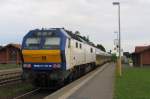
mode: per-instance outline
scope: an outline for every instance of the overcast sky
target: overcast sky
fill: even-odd
[[[64,27],[67,29],[74,31],[79,30],[81,34],[86,36],[89,35],[91,40],[97,44],[98,43],[102,44],[108,49],[114,49],[113,41],[117,36],[113,32],[118,30],[117,19],[117,7],[112,5],[113,0],[0,0],[0,44],[17,43],[21,43],[23,36],[30,30],[45,27],[43,28],[58,27]],[[122,46],[125,51],[130,51],[130,52],[134,51],[134,47],[137,45],[149,45],[150,43],[150,0],[120,0],[121,4],[121,24],[122,42]]]

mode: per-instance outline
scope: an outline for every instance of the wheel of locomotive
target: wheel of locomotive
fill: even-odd
[[[64,84],[67,84],[73,81],[74,80],[74,76],[73,73],[69,73],[71,74],[64,80]]]

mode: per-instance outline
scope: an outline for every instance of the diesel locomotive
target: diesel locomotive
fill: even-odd
[[[23,72],[23,78],[32,82],[34,86],[41,87],[47,87],[56,85],[56,86],[61,83],[68,82],[79,76],[88,72],[95,68],[95,67],[111,60],[111,55],[107,53],[102,51],[86,40],[81,36],[73,33],[62,28],[52,28],[48,29],[37,29],[29,31],[24,37],[22,43],[22,50],[23,62],[22,66]]]

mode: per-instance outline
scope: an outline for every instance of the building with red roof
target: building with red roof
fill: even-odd
[[[5,46],[0,49],[0,63],[3,64],[17,64],[21,63],[21,45],[19,44],[9,44]]]
[[[136,48],[135,46],[135,51],[136,52],[132,53],[132,57],[134,65],[137,66],[150,65],[150,46],[137,46]]]

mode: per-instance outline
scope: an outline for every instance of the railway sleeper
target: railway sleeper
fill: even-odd
[[[0,85],[6,84],[12,82],[21,80],[21,76],[20,78],[8,79],[9,80],[0,81]]]

